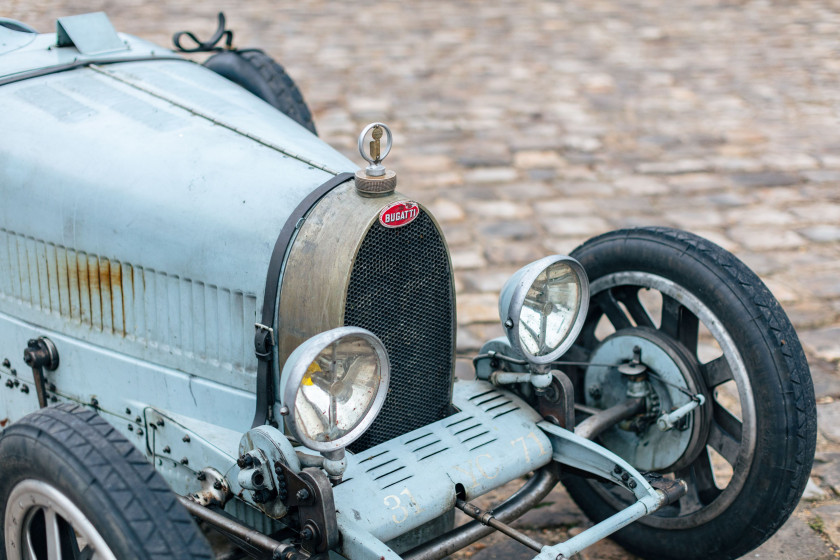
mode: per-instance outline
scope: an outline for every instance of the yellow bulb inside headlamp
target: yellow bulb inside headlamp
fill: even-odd
[[[301,381],[294,404],[295,424],[303,431],[306,438],[320,442],[333,441],[342,437],[358,425],[371,408],[380,384],[380,370],[379,359],[374,349],[366,339],[356,336],[349,336],[336,341],[321,351],[307,369]]]
[[[308,368],[304,376],[301,385],[313,385],[312,377],[313,375],[321,372],[322,371],[320,367],[317,362],[312,362]]]

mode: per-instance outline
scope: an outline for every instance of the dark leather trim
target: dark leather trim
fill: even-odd
[[[321,198],[333,189],[354,177],[354,173],[346,172],[337,175],[315,189],[298,205],[288,218],[277,239],[270,261],[267,275],[260,326],[274,328],[280,277],[285,256],[295,232],[299,226],[299,222]],[[255,349],[258,359],[258,365],[256,385],[256,410],[252,427],[275,423],[272,417],[273,389],[272,363],[275,353],[273,335],[257,325],[255,337]]]

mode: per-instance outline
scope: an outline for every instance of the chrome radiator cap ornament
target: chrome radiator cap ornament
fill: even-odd
[[[393,139],[390,129],[384,123],[376,122],[365,126],[358,139],[358,148],[361,155],[369,164],[364,170],[357,170],[355,179],[357,191],[363,196],[372,197],[384,196],[394,192],[397,182],[396,173],[392,170],[388,170],[381,164],[391,150]],[[366,136],[370,131],[372,139],[368,145],[369,153],[366,152],[364,144]],[[384,132],[386,138],[384,150],[382,149],[381,140]]]

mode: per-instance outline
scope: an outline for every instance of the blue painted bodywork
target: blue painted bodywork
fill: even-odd
[[[355,165],[269,105],[221,77],[189,61],[163,60],[110,64],[57,73],[9,84],[0,88],[0,126],[13,142],[0,143],[0,179],[4,198],[0,210],[0,261],[29,274],[0,274],[0,311],[106,348],[253,392],[256,363],[252,347],[252,326],[260,309],[269,257],[280,229],[301,199],[338,171],[354,170]],[[40,38],[17,54],[44,55]],[[18,67],[5,61],[9,56],[0,57],[0,76]],[[52,54],[37,62],[47,65]]]
[[[151,460],[178,494],[198,492],[197,472],[210,466],[225,475],[236,498],[227,503],[227,510],[248,524],[268,533],[278,527],[237,483],[239,447],[254,414],[256,360],[252,343],[275,239],[295,207],[318,186],[338,173],[358,167],[269,105],[207,69],[152,44],[124,35],[114,36],[97,19],[65,21],[63,47],[56,47],[57,37],[0,30],[0,118],[0,357],[10,361],[0,368],[0,424],[4,425],[38,409],[32,373],[20,357],[29,339],[47,335],[60,349],[61,368],[45,375],[54,402],[72,401],[93,406]],[[482,380],[456,383],[453,395],[454,415],[348,458],[344,482],[334,488],[339,526],[344,534],[342,551],[348,558],[397,557],[384,543],[452,510],[457,491],[469,500],[566,455],[588,457],[600,453],[549,425],[521,399]],[[654,501],[653,491],[628,464],[627,469],[639,484],[638,503]],[[102,34],[85,43],[86,33]]]

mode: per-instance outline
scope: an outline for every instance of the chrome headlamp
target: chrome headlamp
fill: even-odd
[[[559,358],[573,343],[583,326],[589,302],[589,286],[587,276],[581,264],[571,257],[556,255],[543,258],[527,265],[515,273],[506,283],[501,292],[499,303],[500,316],[507,336],[512,346],[520,351],[527,360],[535,364],[547,364]]]
[[[280,388],[284,406],[288,408],[287,424],[290,431],[304,446],[319,452],[330,452],[342,449],[362,435],[378,414],[384,402],[389,383],[390,365],[384,345],[373,333],[358,327],[340,327],[314,336],[299,346],[288,358],[281,374]]]

